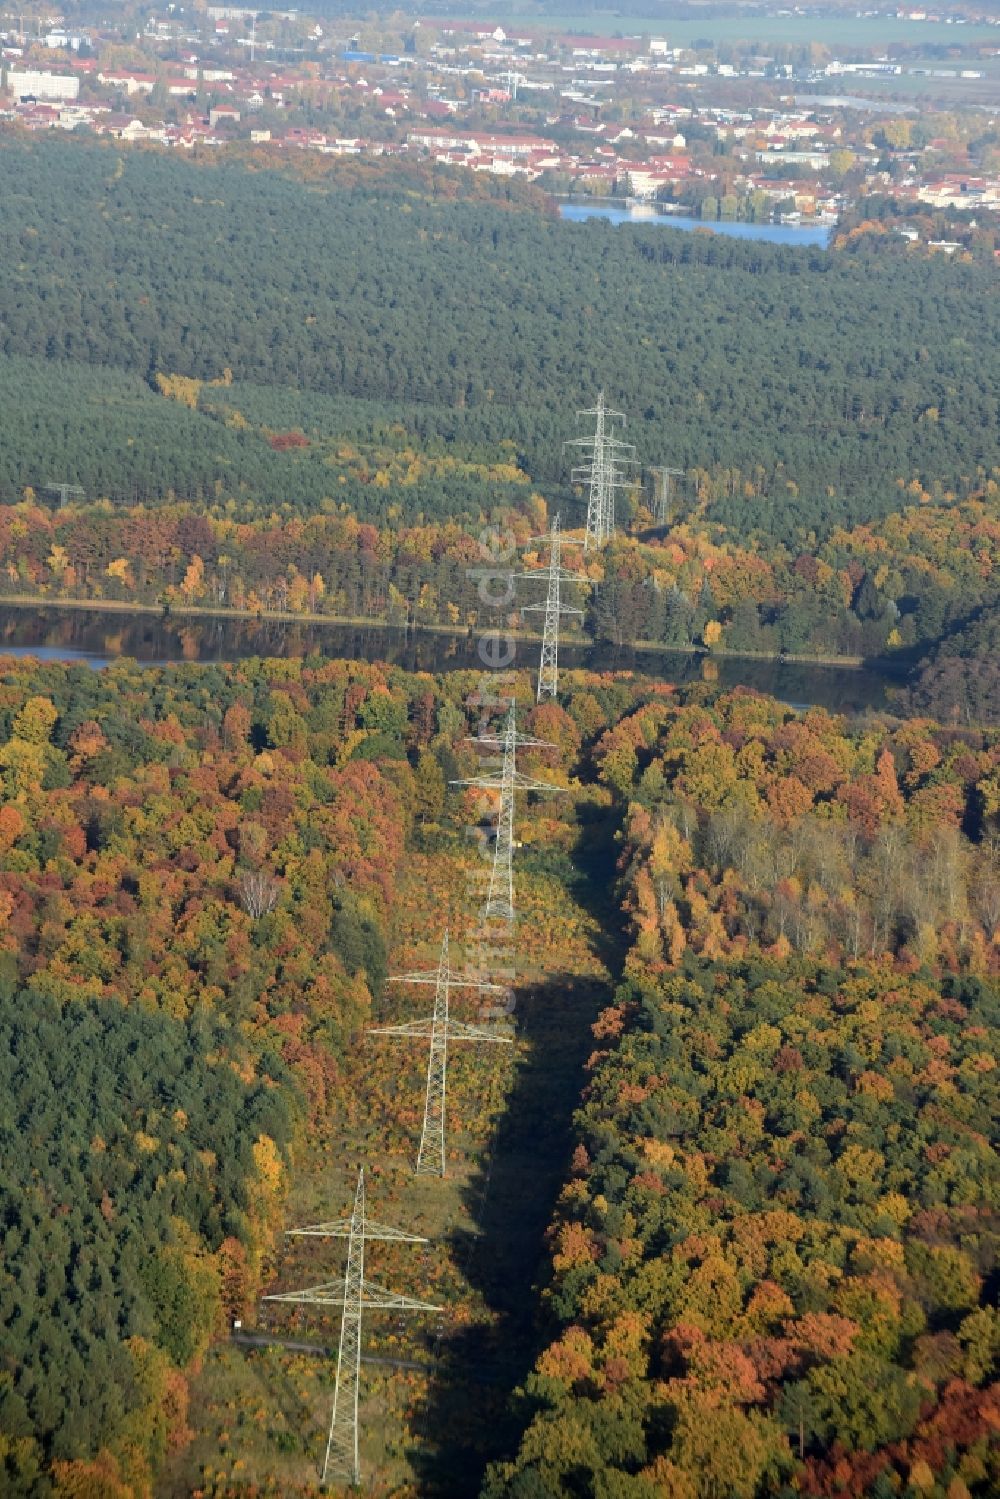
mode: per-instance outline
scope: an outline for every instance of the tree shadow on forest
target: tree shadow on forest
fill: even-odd
[[[597,929],[592,948],[616,983],[620,975],[627,947],[627,934],[618,891],[618,860],[621,849],[616,836],[621,826],[621,810],[616,806],[607,807],[591,802],[581,802],[577,807],[578,835],[572,854],[574,873],[572,892],[577,903],[592,919]]]
[[[415,1424],[420,1441],[412,1456],[423,1495],[474,1498],[488,1463],[514,1454],[521,1428],[511,1394],[526,1378],[544,1341],[537,1290],[548,1268],[545,1236],[557,1197],[568,1174],[573,1138],[573,1117],[585,1079],[583,1067],[595,1045],[590,1026],[610,1000],[609,984],[601,979],[562,975],[517,992],[519,1053],[513,1083],[486,1160],[463,1188],[463,1199],[475,1228],[452,1237],[451,1254],[496,1319],[493,1327],[446,1327],[436,1350],[435,1376]],[[622,935],[614,901],[617,818],[612,809],[582,806],[573,896],[597,922],[596,951],[615,978],[621,968]]]

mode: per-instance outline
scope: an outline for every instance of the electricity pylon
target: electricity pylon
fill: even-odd
[[[445,1175],[445,1127],[448,1041],[511,1044],[511,1038],[482,1027],[471,1026],[449,1018],[449,993],[452,988],[472,988],[502,992],[502,986],[484,982],[479,975],[457,972],[451,969],[449,962],[449,934],[445,929],[437,971],[411,972],[390,977],[390,981],[435,986],[435,998],[432,1016],[399,1025],[373,1028],[371,1034],[430,1038],[424,1117],[416,1168],[417,1174]]]
[[[43,487],[48,491],[59,494],[59,510],[65,509],[69,503],[71,498],[82,501],[85,497],[85,491],[83,487],[74,485],[64,482],[50,482]]]
[[[665,526],[669,523],[670,511],[671,480],[675,477],[682,477],[686,470],[662,466],[653,468],[652,472],[655,477],[654,512],[654,523],[659,526]]]
[[[524,612],[544,612],[545,618],[536,696],[536,701],[540,703],[545,695],[556,697],[558,688],[558,655],[559,623],[561,615],[572,614],[582,615],[582,610],[561,603],[560,590],[563,583],[588,584],[589,579],[561,569],[561,547],[567,544],[582,544],[576,539],[563,536],[560,529],[560,516],[557,512],[549,532],[550,556],[548,566],[530,570],[518,576],[529,579],[546,576],[548,584],[545,604],[524,605]]]
[[[479,735],[473,743],[503,749],[500,773],[472,777],[450,783],[500,791],[500,802],[493,862],[487,899],[483,914],[485,921],[500,920],[512,923],[515,918],[512,869],[512,855],[514,843],[514,799],[517,791],[554,792],[564,789],[547,782],[533,780],[516,769],[516,751],[519,746],[554,748],[550,742],[519,735],[516,728],[515,706],[512,701],[502,736]]]
[[[626,423],[626,414],[606,408],[601,390],[595,407],[577,413],[578,418],[589,416],[595,419],[595,434],[571,440],[565,445],[579,447],[589,456],[586,462],[572,470],[571,480],[588,485],[588,505],[584,545],[586,551],[604,544],[613,536],[615,528],[615,491],[627,486],[622,467],[635,461],[633,445],[623,442],[612,435],[610,425],[614,422]]]
[[[364,1278],[364,1251],[366,1239],[425,1244],[428,1240],[366,1219],[363,1168],[359,1172],[352,1216],[289,1231],[291,1236],[339,1237],[348,1239],[346,1277],[298,1291],[266,1296],[265,1301],[342,1308],[341,1325],[331,1422],[320,1478],[321,1485],[335,1478],[355,1486],[360,1483],[358,1404],[361,1354],[362,1310],[369,1309],[439,1313],[442,1308],[387,1290]]]
[[[605,527],[607,509],[606,486],[606,419],[626,421],[624,413],[606,411],[603,390],[598,395],[596,407],[584,412],[577,412],[578,418],[587,415],[595,418],[595,431],[593,437],[573,439],[570,445],[579,446],[590,453],[590,463],[573,470],[573,477],[589,481],[588,504],[585,537],[585,549],[589,551],[591,543],[598,546],[607,539]]]

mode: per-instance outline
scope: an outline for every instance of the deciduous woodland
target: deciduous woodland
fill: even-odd
[[[988,730],[878,717],[859,723],[704,684],[684,695],[624,677],[566,673],[559,702],[536,707],[527,673],[515,685],[522,723],[556,748],[525,753],[524,766],[566,789],[519,811],[518,1042],[509,1063],[468,1050],[454,1065],[447,1181],[411,1177],[422,1087],[420,1058],[364,1034],[370,1021],[410,1013],[386,973],[427,963],[444,917],[467,924],[479,808],[449,782],[474,767],[475,679],[316,659],[156,670],[0,662],[0,1025],[3,1036],[0,1466],[5,1494],[35,1496],[311,1494],[330,1394],[330,1362],[282,1347],[240,1350],[225,1339],[234,1316],[256,1324],[260,1293],[297,1275],[328,1279],[331,1253],[282,1245],[291,1223],[338,1213],[350,1165],[368,1161],[381,1214],[438,1236],[416,1260],[390,1248],[378,1271],[448,1306],[441,1327],[372,1327],[367,1352],[404,1363],[365,1372],[366,1459],[376,1493],[601,1496],[988,1495],[996,1491],[996,1163],[991,1147],[1000,988],[1000,737]],[[291,1315],[268,1332],[329,1347],[338,1324]]]
[[[516,1461],[494,1467],[484,1494],[681,1496],[967,1494],[996,1486],[997,1358],[995,1105],[997,982],[996,748],[921,724],[848,732],[824,713],[792,719],[779,705],[738,693],[708,706],[654,700],[628,715],[594,746],[599,773],[629,808],[621,865],[632,932],[621,985],[595,1025],[571,1167],[550,1228],[550,1272],[543,1294],[551,1335],[520,1395],[526,1426]]]
[[[997,609],[998,339],[994,265],[796,249],[670,231],[558,222],[536,190],[490,184],[451,169],[268,158],[183,161],[164,153],[62,141],[9,142],[0,153],[0,389],[6,418],[0,442],[0,498],[7,501],[0,582],[10,593],[366,615],[396,622],[466,624],[480,612],[465,572],[479,530],[491,523],[524,538],[558,510],[565,527],[582,524],[585,504],[564,446],[600,383],[628,416],[642,481],[620,496],[621,543],[588,568],[597,583],[583,628],[593,637],[745,651],[887,656],[922,665],[913,684],[915,708],[973,724],[994,718],[998,682],[988,634]],[[649,465],[680,468],[666,524],[655,524]],[[85,491],[58,515],[43,487],[55,478]]]
[[[540,194],[449,170],[236,155],[208,161],[68,140],[8,140],[0,151],[0,597],[359,618],[469,632],[523,628],[530,585],[486,614],[475,570],[491,537],[512,569],[543,564],[548,523],[579,528],[586,502],[563,446],[600,386],[628,418],[639,464],[680,468],[665,516],[645,479],[619,491],[618,533],[602,550],[565,552],[585,638],[719,651],[892,658],[914,670],[889,715],[846,718],[705,681],[682,690],[627,673],[562,672],[557,698],[539,707],[522,652],[494,702],[471,670],[438,675],[318,657],[149,670],[0,659],[0,1491],[14,1499],[240,1499],[316,1495],[340,1318],[261,1297],[339,1274],[335,1248],[284,1231],[342,1215],[364,1164],[371,1212],[429,1241],[372,1245],[371,1274],[445,1309],[438,1319],[372,1318],[363,1328],[362,1468],[382,1499],[988,1499],[999,1492],[997,1054],[1000,1037],[1000,682],[996,655],[1000,480],[996,266],[957,258],[872,255],[864,235],[832,253],[557,220]],[[413,1177],[427,1055],[369,1031],[424,1014],[388,976],[434,964],[446,921],[457,950],[469,940],[495,826],[478,793],[457,785],[480,765],[469,736],[500,721],[508,690],[533,744],[519,758],[562,794],[518,801],[513,1046],[465,1048],[449,1062],[446,1178]],[[461,994],[454,1013],[475,1021],[478,998]]]

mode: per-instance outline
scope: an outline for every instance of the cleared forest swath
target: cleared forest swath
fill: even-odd
[[[427,1056],[419,1044],[390,1049],[362,1037],[352,1052],[327,1137],[311,1140],[293,1169],[288,1222],[340,1214],[349,1201],[358,1164],[365,1164],[373,1212],[431,1240],[426,1247],[372,1246],[372,1273],[382,1283],[405,1282],[414,1294],[448,1307],[442,1318],[371,1317],[364,1328],[361,1411],[362,1459],[366,1490],[383,1496],[475,1494],[487,1463],[517,1441],[508,1416],[509,1394],[530,1369],[539,1343],[533,1287],[544,1266],[544,1233],[568,1165],[571,1120],[594,1044],[590,1025],[609,1000],[618,955],[609,905],[614,871],[614,814],[584,790],[576,793],[564,852],[526,848],[520,856],[516,1046],[463,1049],[449,1070],[449,1155],[445,1180],[414,1175]],[[217,1345],[195,1385],[191,1421],[197,1435],[170,1471],[162,1492],[173,1497],[200,1486],[211,1494],[316,1492],[317,1465],[329,1418],[334,1365],[314,1350],[337,1347],[338,1318],[285,1307],[270,1309],[244,1330],[243,1342]],[[411,854],[394,903],[393,967],[426,967],[440,941],[439,921],[464,909],[472,854],[464,840],[452,838],[433,851]],[[288,1240],[277,1248],[276,1280],[282,1287],[328,1279],[342,1271],[335,1245]],[[375,1023],[411,1018],[421,1001],[390,986],[376,1002]],[[475,997],[455,999],[456,1013],[475,1021]]]

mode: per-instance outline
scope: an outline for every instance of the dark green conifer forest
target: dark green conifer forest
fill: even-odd
[[[10,434],[39,421],[55,435],[67,477],[96,490],[156,495],[176,462],[177,490],[241,485],[264,505],[288,497],[311,509],[323,495],[316,473],[301,476],[301,494],[279,494],[283,480],[261,444],[219,429],[209,410],[157,416],[145,395],[159,373],[212,381],[224,375],[271,392],[255,400],[275,428],[329,423],[331,407],[310,407],[303,393],[371,403],[371,420],[400,419],[423,440],[495,445],[506,437],[535,483],[565,483],[564,439],[573,434],[573,410],[590,404],[598,383],[628,415],[641,460],[735,474],[730,494],[714,503],[711,516],[739,538],[758,531],[783,540],[882,515],[900,504],[899,479],[966,493],[1000,458],[996,395],[998,332],[992,267],[931,260],[889,261],[737,242],[653,228],[623,234],[604,224],[566,225],[520,202],[468,200],[444,171],[408,186],[405,177],[380,181],[347,168],[309,175],[227,161],[196,165],[161,153],[48,141],[6,145],[0,156],[0,190],[6,208],[0,228],[0,352],[44,362],[36,377],[8,372]],[[36,481],[30,446],[4,441],[0,482],[11,487]],[[137,421],[131,455],[122,449],[122,412]],[[45,369],[70,383],[70,400],[59,400]],[[438,502],[444,514],[459,507],[442,492]],[[82,398],[88,419],[71,414]]]

